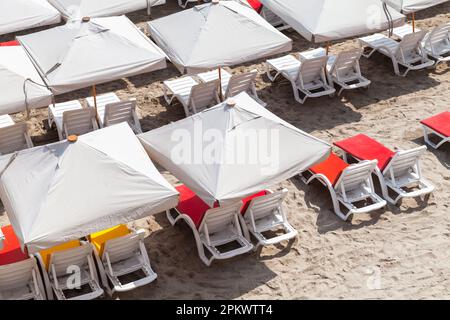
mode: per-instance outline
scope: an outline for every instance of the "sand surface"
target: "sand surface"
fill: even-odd
[[[351,299],[408,298],[450,298],[450,143],[436,151],[428,151],[423,158],[422,165],[424,176],[436,186],[436,192],[427,200],[406,200],[399,206],[388,205],[385,210],[357,216],[349,223],[343,222],[334,215],[329,194],[318,184],[306,187],[296,177],[273,188],[287,187],[289,194],[285,207],[290,221],[299,232],[298,240],[288,245],[264,248],[261,252],[246,255],[222,262],[215,261],[211,267],[205,267],[198,258],[194,240],[190,230],[184,223],[172,228],[163,214],[136,222],[137,226],[147,228],[150,234],[145,241],[154,270],[158,273],[158,280],[147,286],[115,297],[123,299],[272,299],[347,298]],[[257,87],[261,99],[267,102],[270,110],[299,128],[322,139],[331,142],[360,133],[366,133],[389,147],[412,148],[424,144],[418,120],[450,109],[450,66],[441,65],[437,70],[431,69],[411,73],[405,78],[394,76],[391,61],[378,54],[369,60],[361,59],[362,72],[372,81],[371,89],[344,93],[342,97],[311,99],[303,106],[294,101],[290,85],[284,81],[270,83],[264,73],[263,61],[258,61],[231,69],[237,73],[257,68],[259,72]],[[142,127],[146,131],[183,118],[185,113],[180,105],[166,106],[162,96],[162,80],[179,76],[174,66],[170,65],[167,69],[98,86],[98,93],[114,91],[122,98],[137,98]],[[34,112],[29,122],[33,140],[37,145],[57,141],[56,131],[47,129],[47,111],[43,109]],[[450,20],[450,2],[416,14],[418,28],[429,29]],[[285,31],[294,41],[294,51],[302,51],[314,47],[293,31]],[[154,8],[153,19],[179,10],[175,0],[169,0],[166,6]],[[355,40],[333,43],[330,51],[334,53],[358,46]],[[89,96],[88,89],[57,97],[57,102]],[[141,27],[148,18],[143,10],[128,16]],[[9,223],[4,212],[0,216],[0,225]],[[169,181],[176,184],[177,179],[162,170]],[[14,35],[0,36],[0,42],[13,39]],[[23,119],[23,115],[16,115],[17,120]]]

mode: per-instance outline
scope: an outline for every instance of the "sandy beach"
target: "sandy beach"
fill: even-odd
[[[328,192],[318,182],[306,187],[297,177],[272,188],[287,188],[290,194],[284,205],[291,223],[300,233],[295,242],[262,250],[225,261],[216,261],[207,268],[198,257],[194,239],[188,226],[181,223],[175,227],[171,226],[163,213],[135,222],[135,226],[149,230],[145,241],[152,265],[159,278],[151,284],[127,293],[115,295],[119,299],[383,299],[417,299],[450,298],[450,143],[436,151],[429,149],[422,160],[423,175],[435,185],[436,189],[429,199],[408,199],[397,206],[389,205],[384,209],[373,213],[354,216],[351,222],[343,222],[334,213]],[[306,132],[331,143],[363,132],[391,148],[413,148],[424,144],[419,120],[450,109],[450,66],[444,64],[436,68],[410,72],[405,78],[394,75],[391,61],[376,53],[370,60],[361,59],[362,73],[373,82],[369,89],[346,92],[340,97],[310,99],[303,105],[295,102],[290,84],[285,81],[270,82],[265,74],[264,61],[257,61],[229,69],[236,74],[257,68],[259,72],[257,86],[259,97],[268,104],[267,108],[280,117]],[[98,94],[114,91],[121,98],[136,98],[143,131],[151,130],[185,117],[183,109],[178,103],[167,108],[162,95],[162,81],[181,75],[170,63],[167,69],[101,85],[97,89]],[[47,109],[34,110],[28,121],[33,142],[39,145],[58,141],[56,130],[47,128]],[[416,13],[417,27],[426,30],[450,20],[450,2]],[[292,30],[283,32],[294,41],[294,52],[316,47]],[[180,10],[175,0],[169,0],[167,5],[154,8],[152,18],[158,18]],[[332,43],[331,54],[358,46],[356,39]],[[89,89],[56,97],[57,102],[84,98],[90,95]],[[142,28],[149,19],[144,10],[126,16]],[[180,182],[161,167],[162,174],[174,185]],[[1,208],[0,225],[8,224],[6,213]],[[0,42],[14,39],[13,35],[0,36]],[[14,115],[15,120],[25,120],[25,114]]]

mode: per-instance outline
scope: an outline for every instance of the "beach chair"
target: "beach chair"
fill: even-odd
[[[31,256],[28,259],[6,265],[0,265],[0,300],[46,300],[45,290],[35,258]]]
[[[422,46],[425,52],[431,57],[437,61],[435,66],[441,63],[450,62],[450,23],[446,23],[436,27],[425,36]]]
[[[115,292],[126,292],[153,282],[157,278],[157,274],[152,270],[147,252],[144,243],[145,230],[131,231],[124,225],[122,225],[90,236],[90,241],[94,244],[96,257],[104,287],[107,288],[108,294],[112,296]],[[138,271],[142,271],[137,280],[125,282],[121,279],[124,276],[134,274],[136,277]]]
[[[106,127],[126,121],[136,134],[142,133],[140,122],[136,110],[136,99],[133,98],[128,100],[121,101],[119,97],[114,92],[103,94],[96,97],[97,103],[97,118],[100,128]],[[87,97],[86,101],[89,107],[95,109],[94,97]]]
[[[176,188],[180,193],[180,202],[176,209],[165,212],[169,221],[174,226],[179,220],[184,220],[193,232],[196,243],[199,256],[205,265],[210,266],[213,260],[218,259],[228,259],[248,252],[252,250],[253,246],[246,238],[243,234],[239,221],[240,210],[243,203],[239,202],[222,207],[211,208],[185,186],[180,186]],[[205,251],[205,247],[207,251],[208,257]]]
[[[252,198],[249,202],[248,206],[245,211],[241,211],[242,215],[239,215],[244,234],[249,242],[251,242],[250,233],[258,242],[255,248],[259,246],[266,246],[275,244],[295,238],[298,233],[291,225],[288,221],[284,210],[282,204],[288,193],[287,189],[280,190],[282,191],[274,192],[268,190],[266,194]],[[278,230],[283,229],[283,233],[279,235],[267,236],[267,232],[277,232]]]
[[[357,164],[350,165],[335,154],[331,153],[328,159],[321,163],[312,167],[306,172],[301,174],[302,179],[307,185],[316,179],[322,183],[330,192],[335,214],[340,218],[345,221],[352,215],[362,213],[366,213],[380,209],[386,206],[386,201],[377,195],[374,189],[372,175],[377,165],[377,160],[367,161],[363,161]],[[346,208],[346,212],[342,212],[341,205]]]
[[[83,242],[78,245],[71,246],[67,249],[57,250],[48,254],[48,264],[45,261],[42,253],[36,254],[41,265],[41,270],[47,270],[44,274],[44,280],[46,284],[49,298],[53,300],[53,293],[57,300],[90,300],[101,296],[104,292],[100,286],[93,256],[93,246],[89,243]],[[88,286],[88,292],[81,291],[83,286]],[[66,291],[72,293],[70,297],[66,296]]]
[[[430,67],[434,65],[434,61],[430,60],[425,52],[421,47],[421,43],[426,34],[426,31],[421,31],[409,34],[406,34],[400,42],[398,42],[382,34],[378,33],[358,39],[362,48],[370,48],[369,53],[362,54],[368,59],[373,53],[377,51],[391,59],[394,67],[395,74],[401,76],[406,76],[409,71],[414,70],[418,70]],[[400,66],[407,68],[402,74],[400,71]]]
[[[30,136],[28,132],[28,127],[25,122],[15,123],[9,115],[0,116],[0,154],[7,154],[29,148],[33,148],[33,144]]]
[[[408,150],[398,150],[395,152],[389,149],[380,143],[363,134],[357,136],[333,143],[344,151],[344,160],[347,161],[347,154],[359,161],[370,160],[378,160],[375,171],[380,183],[384,199],[396,205],[401,198],[411,198],[429,194],[434,191],[434,186],[422,176],[420,165],[420,158],[426,150],[426,146],[423,146]]]
[[[97,129],[98,127],[95,117],[95,111],[91,108],[83,108],[81,104],[77,99],[69,102],[59,103],[54,105],[50,105],[48,109],[49,113],[48,123],[51,128],[55,124],[58,133],[59,139],[62,140],[73,134],[78,135],[84,134]]]
[[[435,149],[437,149],[445,143],[450,141],[450,112],[447,111],[421,121],[421,123],[424,133],[424,138],[426,143]],[[435,144],[430,138],[431,134],[439,138],[439,141]]]
[[[402,26],[396,27],[392,29],[392,35],[400,40],[402,40],[406,35],[421,31],[421,29],[414,27],[410,24],[405,24]]]
[[[175,98],[182,104],[187,117],[191,115],[202,111],[220,102],[218,91],[219,89],[219,79],[203,83],[199,83],[190,76],[186,76],[177,79],[165,81],[163,83],[164,98],[169,106]]]
[[[267,73],[270,80],[274,81],[278,75],[281,75],[291,82],[295,100],[302,104],[306,101],[307,98],[315,98],[327,95],[333,95],[335,91],[329,76],[327,69],[328,58],[326,55],[309,58],[305,58],[300,61],[290,55],[280,58],[267,60]],[[275,75],[271,75],[273,71],[275,71]],[[297,69],[293,67],[297,65]]]
[[[291,26],[286,23],[279,17],[274,13],[268,9],[269,8],[263,6],[260,13],[261,16],[274,27],[280,31],[286,30],[291,28]]]
[[[328,67],[328,71],[332,79],[332,81],[341,87],[338,93],[339,96],[344,90],[348,90],[360,88],[366,88],[370,85],[371,81],[362,76],[359,61],[363,53],[362,49],[355,49],[339,53],[337,56],[336,56],[331,59],[333,60],[330,64],[330,57],[327,67]]]

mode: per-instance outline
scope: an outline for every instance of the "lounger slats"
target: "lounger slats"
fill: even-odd
[[[216,101],[216,97],[218,96],[219,80],[216,80],[208,82],[199,84],[192,87],[190,95],[190,101],[195,113],[200,112],[213,105]]]
[[[63,126],[66,136],[74,134],[77,135],[81,135],[92,131],[97,129],[94,124],[95,122],[95,111],[91,108],[84,108],[82,109],[66,111],[63,114]]]
[[[285,195],[281,193],[275,193],[277,194],[259,197],[254,199],[251,208],[252,212],[255,219],[260,219],[267,216],[272,215],[275,210],[279,210],[279,208],[283,201]]]
[[[139,234],[132,234],[126,236],[111,240],[110,240],[105,243],[105,247],[103,255],[107,253],[112,264],[118,261],[124,260],[136,255],[136,251],[139,250],[139,244],[142,238]]]
[[[239,212],[240,204],[239,205],[235,205],[222,207],[208,210],[205,215],[204,220],[201,225],[207,225],[208,232],[211,234],[223,230],[224,226],[233,223],[236,216]]]
[[[5,291],[14,289],[22,287],[27,285],[32,279],[32,272],[35,266],[32,258],[26,260],[8,265],[0,266],[0,291]]]
[[[302,79],[305,84],[308,83],[313,82],[320,78],[324,71],[324,68],[326,68],[328,58],[326,56],[324,57],[319,57],[311,59],[306,60],[301,63],[299,75]]]
[[[82,267],[88,263],[88,256],[92,254],[92,245],[83,245],[75,248],[63,251],[56,252],[51,255],[49,264],[53,267],[55,271],[57,276],[63,276],[67,275],[68,268],[72,266],[77,266]]]
[[[233,75],[230,79],[228,83],[227,92],[226,90],[225,96],[226,98],[235,96],[240,93],[242,92],[246,92],[252,89],[256,80],[257,72],[249,72],[251,73],[246,73],[237,75]]]
[[[33,146],[27,130],[27,123],[17,123],[10,126],[0,128],[0,154],[6,154],[25,149]]]
[[[105,105],[104,126],[108,126],[116,124],[123,122],[127,122],[133,126],[134,124],[134,119],[133,114],[136,108],[136,101],[123,101],[109,104]]]

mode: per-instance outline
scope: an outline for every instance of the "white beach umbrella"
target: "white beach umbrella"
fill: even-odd
[[[309,41],[316,43],[324,42],[346,38],[388,29],[391,24],[383,8],[383,3],[379,0],[316,0],[312,2],[309,0],[260,0],[264,5]],[[405,16],[391,8],[389,11],[392,18],[393,27],[402,25],[405,20]]]
[[[405,14],[408,14],[416,12],[434,6],[438,5],[445,2],[447,2],[450,0],[381,0],[388,4],[395,9]]]
[[[17,37],[31,58],[40,74],[52,92],[56,95],[86,87],[164,68],[166,67],[165,54],[152,42],[125,16],[97,18],[69,21],[66,25],[24,36]]]
[[[94,17],[101,17],[119,15],[139,10],[146,9],[150,10],[151,6],[166,4],[166,0],[47,0],[56,8],[57,8],[66,19],[80,19],[85,16]]]
[[[245,92],[233,98],[234,103],[228,101],[184,119],[140,135],[139,136],[150,157],[168,170],[191,189],[203,200],[211,206],[217,201],[221,203],[243,198],[294,176],[327,158],[330,152],[330,145],[300,130],[281,119],[260,105]]]
[[[125,122],[80,136],[76,142],[65,141],[26,150],[0,157],[0,196],[10,221],[22,245],[26,245],[29,251],[34,252],[108,228],[167,210],[177,205],[178,199],[178,192],[160,175],[131,129]]]
[[[59,23],[61,20],[61,14],[46,1],[48,0],[0,0],[0,35],[19,31],[37,27]]]
[[[191,73],[219,67],[235,65],[292,50],[292,41],[273,27],[251,8],[234,1],[215,1],[211,3],[201,5],[164,17],[155,20],[148,23],[150,33],[152,37],[182,73],[187,72]]]
[[[52,93],[48,90],[35,68],[32,62],[24,50],[21,46],[8,46],[6,47],[0,47],[0,86],[1,90],[0,99],[0,115],[19,112],[23,111],[27,111],[31,108],[38,108],[48,106],[52,101]]]

